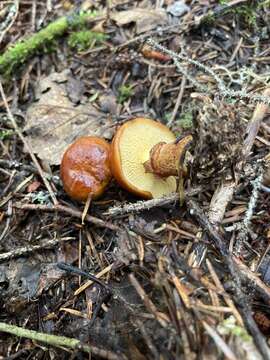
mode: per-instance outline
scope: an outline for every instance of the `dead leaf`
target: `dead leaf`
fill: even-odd
[[[27,139],[34,151],[41,159],[46,161],[51,165],[56,164],[60,164],[62,156],[68,145],[72,143],[77,138],[81,136],[96,135],[103,136],[102,130],[102,126],[105,122],[105,117],[102,113],[97,111],[87,98],[80,93],[80,104],[75,106],[70,99],[71,84],[69,71],[64,71],[61,73],[53,73],[47,77],[41,80],[36,89],[38,100],[29,107],[26,114],[26,125],[24,130],[27,134]]]
[[[168,21],[167,15],[165,10],[161,9],[151,9],[135,8],[131,10],[122,11],[111,14],[111,18],[118,24],[116,25],[121,26],[126,25],[135,22],[136,24],[136,32],[137,34],[152,30],[161,25],[166,25]]]

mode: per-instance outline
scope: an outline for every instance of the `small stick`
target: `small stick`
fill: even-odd
[[[264,300],[266,303],[270,303],[270,288],[260,279],[258,275],[250,270],[240,259],[235,257],[234,260],[238,266],[239,269],[241,273],[241,277],[244,279],[242,280],[250,283],[254,286],[256,290]]]
[[[224,295],[224,300],[228,306],[229,307],[231,308],[232,312],[236,319],[239,325],[242,326],[244,325],[240,314],[239,313],[230,297],[226,293],[224,288],[213,267],[211,263],[208,259],[206,259],[206,263],[209,271],[214,282],[218,289],[225,294],[227,295],[225,297]]]
[[[98,279],[103,275],[112,269],[114,263],[108,266],[97,274],[95,275],[91,275],[88,273],[80,269],[73,266],[67,265],[69,264],[62,263],[61,265],[63,270],[70,272],[70,268],[74,274],[81,275],[90,278],[90,276],[93,280],[88,281],[78,289],[76,290],[74,294],[75,296],[82,292],[83,291],[95,281],[97,282],[97,278]],[[107,290],[108,295],[112,294],[115,300],[118,300],[123,305],[124,305],[128,312],[133,315],[137,315],[136,314],[133,308],[135,305],[131,306],[131,304],[119,293],[118,289],[117,289],[102,282],[103,287]]]
[[[167,124],[168,127],[171,127],[175,119],[179,108],[181,104],[184,93],[184,91],[186,83],[186,77],[183,75],[179,91],[173,112],[171,116],[171,118]]]
[[[247,136],[245,140],[244,141],[242,153],[243,155],[243,160],[245,161],[249,155],[250,152],[255,140],[259,130],[261,123],[269,109],[269,104],[259,103],[256,107],[254,111],[253,115],[248,125],[247,132]],[[270,97],[270,88],[268,88],[264,90],[263,95],[265,97]]]
[[[105,212],[104,211],[103,215],[108,215],[113,217],[116,216],[121,215],[128,214],[132,212],[137,212],[152,209],[150,208],[162,206],[170,204],[179,200],[179,193],[173,193],[168,195],[161,198],[153,199],[144,201],[140,201],[133,203],[124,204],[119,206],[115,206],[110,208]],[[202,187],[199,187],[185,191],[185,195],[190,196],[196,195],[202,191]]]
[[[13,203],[13,207],[18,209],[27,210],[36,210],[48,212],[53,212],[57,211],[66,213],[74,217],[82,219],[82,212],[59,204],[55,205],[49,205],[27,204],[23,204],[18,202],[14,204]],[[88,215],[86,215],[84,220],[91,223],[95,224],[97,226],[107,228],[111,230],[119,230],[119,227],[111,223],[104,221],[101,219]]]
[[[263,336],[256,323],[252,315],[250,307],[247,301],[246,296],[241,289],[241,273],[237,264],[235,260],[232,256],[227,247],[225,239],[221,236],[219,234],[215,227],[210,223],[207,217],[199,206],[191,199],[187,199],[187,205],[190,209],[190,213],[195,217],[201,226],[208,234],[210,238],[213,242],[215,246],[219,251],[225,263],[228,267],[230,273],[235,285],[234,289],[235,291],[234,297],[234,301],[238,304],[238,310],[243,320],[248,331],[252,335],[255,344],[258,350],[261,354],[264,360],[270,360],[270,350],[264,336]]]
[[[161,326],[166,328],[168,326],[168,322],[170,322],[170,321],[165,314],[159,312],[154,304],[148,296],[143,288],[133,274],[129,274],[129,279],[131,283],[144,303],[145,306],[151,314],[153,314],[158,322],[159,322]]]
[[[18,337],[22,337],[30,339],[35,341],[39,341],[46,344],[58,347],[63,347],[80,350],[89,354],[93,354],[99,357],[110,360],[118,360],[120,359],[127,360],[126,356],[122,354],[116,354],[111,351],[107,350],[101,349],[95,346],[91,346],[84,344],[78,340],[73,338],[70,338],[62,336],[58,336],[26,329],[18,326],[6,324],[7,323],[0,322],[0,332],[8,333],[14,335]]]
[[[243,143],[242,154],[242,159],[237,165],[235,176],[235,180],[230,182],[224,183],[218,188],[217,188],[213,197],[210,204],[210,211],[209,218],[211,223],[217,226],[223,219],[227,205],[231,201],[236,187],[239,181],[240,175],[243,168],[248,157],[255,140],[260,127],[260,125],[267,112],[270,106],[259,102],[259,104],[257,104],[247,128],[247,134],[246,138]],[[263,92],[263,96],[270,97],[270,88],[268,88]]]
[[[84,221],[89,209],[92,199],[92,194],[90,193],[87,198],[84,208],[83,212],[82,213],[81,221],[82,225],[84,225]]]
[[[63,262],[61,262],[57,263],[57,265],[60,269],[64,271],[82,276],[87,276],[85,277],[89,278],[92,283],[95,282],[104,287],[105,289],[110,291],[110,290],[109,286],[99,279],[100,276],[95,276],[89,273],[84,271],[77,267],[67,264]],[[110,268],[111,270],[111,265]]]
[[[64,241],[71,241],[75,239],[74,237],[64,237],[66,238],[52,239],[46,240],[41,243],[41,244],[37,245],[21,247],[19,247],[15,249],[5,253],[0,254],[0,262],[9,260],[17,257],[24,256],[28,255],[36,251],[38,251],[44,249],[49,249],[55,246]]]
[[[83,275],[87,276],[90,280],[89,280],[79,287],[74,293],[75,296],[79,295],[82,292],[91,285],[95,282],[97,282],[101,285],[105,286],[106,289],[107,285],[100,280],[97,280],[101,277],[107,273],[112,269],[113,264],[112,264],[110,265],[109,265],[94,276],[93,275],[91,279],[90,276],[90,274],[86,273],[81,273],[81,275]]]
[[[9,118],[14,128],[14,129],[18,136],[20,138],[32,159],[48,191],[55,206],[58,202],[57,199],[53,191],[51,186],[44,173],[29,143],[27,142],[19,128],[13,115],[9,107],[3,87],[1,81],[0,82],[0,93],[3,100]]]
[[[5,29],[1,32],[0,37],[0,43],[2,42],[4,37],[9,30],[10,30],[17,18],[19,10],[19,0],[15,0],[14,3],[14,5],[12,5],[12,8],[10,12],[12,16],[12,19]],[[7,16],[7,20],[9,20],[9,13]],[[14,10],[15,7],[15,12]]]
[[[222,351],[226,358],[226,359],[231,360],[237,360],[237,359],[235,355],[222,338],[212,327],[208,325],[206,321],[202,321],[202,324],[206,331],[216,344],[218,348]]]

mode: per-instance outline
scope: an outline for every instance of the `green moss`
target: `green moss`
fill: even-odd
[[[45,46],[51,42],[57,36],[63,35],[67,28],[67,17],[62,17],[39,32],[28,39],[18,42],[14,45],[9,47],[5,53],[0,57],[0,74],[5,72],[9,73],[18,65],[22,64],[26,61],[28,57],[32,55],[43,46]]]
[[[0,140],[2,140],[2,141],[8,138],[15,133],[14,132],[13,130],[1,130],[0,133]]]
[[[237,15],[242,18],[245,22],[247,24],[250,26],[256,26],[257,22],[256,21],[256,12],[263,6],[267,5],[268,2],[269,4],[269,0],[263,1],[265,2],[254,1],[249,4],[246,4],[240,5],[234,8],[229,8],[226,12],[226,8],[225,11],[226,14],[233,13]],[[219,0],[220,5],[225,5],[231,1],[229,0]]]
[[[192,129],[193,127],[193,116],[192,111],[188,111],[183,114],[182,115],[177,121],[177,125],[183,129],[185,130]]]
[[[95,32],[88,30],[82,30],[84,31],[74,32],[70,34],[68,39],[68,43],[71,48],[75,48],[79,51],[83,51],[89,48],[93,43],[94,42],[98,43],[103,41],[107,39],[107,35],[102,33]]]
[[[230,316],[221,323],[218,326],[218,331],[223,335],[233,335],[237,337],[241,338],[241,340],[245,342],[249,342],[251,341],[251,337],[250,336],[244,328],[236,324],[236,321],[234,317],[232,316]]]
[[[68,18],[69,23],[71,28],[76,29],[78,29],[84,26],[85,26],[86,22],[89,18],[93,18],[99,15],[100,14],[96,11],[92,11],[88,10],[90,11],[81,11],[72,15],[69,17]]]
[[[121,104],[122,104],[126,101],[131,97],[135,94],[134,93],[132,85],[121,85],[119,88],[119,93],[117,98],[117,102]]]
[[[17,67],[21,65],[31,56],[37,53],[47,47],[54,45],[57,38],[62,37],[69,28],[73,30],[85,24],[90,17],[96,16],[96,13],[85,12],[77,14],[67,17],[62,17],[50,24],[45,28],[41,30],[37,33],[26,39],[19,41],[14,45],[10,46],[0,57],[0,74],[9,75]]]
[[[202,23],[206,25],[212,25],[214,23],[215,19],[214,13],[211,11],[209,11],[209,13],[203,17]]]

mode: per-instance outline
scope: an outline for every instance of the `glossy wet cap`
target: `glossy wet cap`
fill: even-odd
[[[111,178],[111,174],[109,162],[110,145],[103,138],[93,137],[81,137],[68,147],[63,156],[60,169],[61,177],[65,191],[72,198],[78,201],[85,202],[90,194],[94,199],[103,193]]]

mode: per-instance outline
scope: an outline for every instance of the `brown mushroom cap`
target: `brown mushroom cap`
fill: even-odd
[[[176,140],[175,135],[165,126],[153,120],[144,118],[137,118],[127,122],[118,129],[111,145],[111,157],[110,161],[111,169],[113,175],[121,186],[127,190],[135,194],[144,198],[158,198],[176,191],[177,186],[176,177],[172,176],[163,178],[152,173],[146,173],[144,164],[149,158],[151,149],[159,142],[164,142],[169,143]]]
[[[103,138],[91,137],[81,137],[68,147],[63,156],[60,169],[61,177],[65,191],[72,198],[79,201],[86,201],[89,195],[95,198],[101,195],[105,189],[111,178],[111,174],[109,162],[110,145]]]

